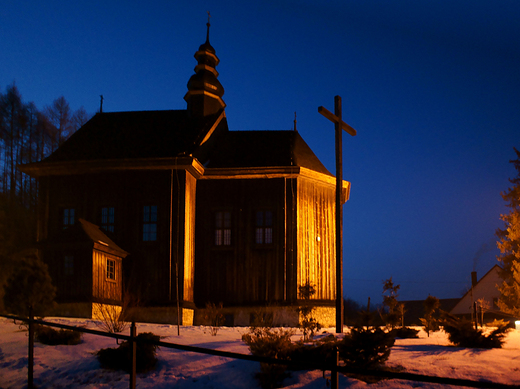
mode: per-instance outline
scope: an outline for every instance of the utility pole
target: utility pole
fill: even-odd
[[[342,129],[352,136],[357,134],[356,130],[347,124],[342,119],[342,105],[340,96],[335,96],[335,106],[333,114],[322,106],[318,107],[318,112],[324,116],[335,124],[335,141],[336,163],[336,333],[343,333],[343,314],[344,309],[343,304],[343,198],[342,194],[343,190],[342,153]]]

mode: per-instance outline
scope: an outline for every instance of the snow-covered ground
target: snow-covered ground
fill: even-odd
[[[520,331],[510,331],[502,349],[468,349],[452,347],[443,332],[434,333],[428,338],[422,330],[419,339],[397,339],[387,365],[402,368],[407,372],[430,375],[496,382],[520,386]],[[159,361],[155,371],[137,375],[137,388],[259,388],[253,374],[259,370],[259,363],[160,348],[157,355]],[[48,346],[35,342],[34,359],[34,373],[35,385],[40,388],[129,388],[129,377],[127,373],[101,369],[94,354],[98,349],[117,346],[114,339],[84,333],[81,344],[73,346]],[[181,335],[177,336],[177,326],[139,323],[137,327],[138,332],[151,332],[161,336],[163,341],[248,354],[248,347],[240,340],[247,328],[221,328],[216,337],[211,335],[206,327],[181,327]],[[0,388],[26,388],[27,372],[27,332],[21,330],[10,320],[0,317]],[[340,388],[444,388],[444,385],[412,382],[401,380],[387,380],[369,385],[361,381],[340,376]],[[284,388],[301,388],[314,389],[327,387],[321,371],[295,372],[284,381]],[[91,320],[81,319],[47,318],[48,320],[70,325],[84,326],[94,329],[99,329]]]

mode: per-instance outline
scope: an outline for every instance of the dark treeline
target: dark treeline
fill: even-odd
[[[24,102],[20,93],[14,84],[7,87],[4,94],[0,92],[0,192],[4,201],[8,201],[11,205],[15,203],[32,211],[35,209],[38,190],[36,181],[19,171],[18,166],[22,164],[40,161],[59,147],[65,140],[88,120],[89,116],[83,107],[73,112],[63,96],[57,98],[49,105],[40,110],[31,102]]]
[[[73,112],[63,95],[39,111],[33,102],[24,102],[17,88],[14,84],[5,88],[5,93],[0,92],[0,311],[3,310],[3,288],[12,270],[16,268],[17,260],[33,249],[36,236],[36,212],[38,193],[38,185],[36,180],[19,171],[19,165],[42,160],[50,154],[90,118],[83,107]]]
[[[14,254],[33,246],[35,240],[36,222],[36,212],[38,193],[38,184],[36,180],[22,173],[19,169],[20,165],[42,160],[59,147],[65,140],[88,120],[89,116],[83,107],[73,112],[65,98],[61,96],[40,111],[32,102],[24,102],[17,88],[14,84],[7,87],[4,94],[0,90],[0,287],[1,287]]]

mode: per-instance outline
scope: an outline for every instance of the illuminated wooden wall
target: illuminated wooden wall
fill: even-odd
[[[325,184],[306,178],[300,177],[297,183],[297,285],[303,285],[308,281],[316,287],[316,293],[312,298],[327,300],[334,299],[336,295],[335,286],[335,190],[333,186]]]
[[[185,201],[184,208],[185,209],[184,216],[184,265],[183,300],[193,302],[194,298],[195,252],[195,208],[196,186],[196,179],[189,174],[186,173]]]
[[[92,285],[92,296],[95,301],[102,301],[111,300],[119,302],[122,300],[122,262],[121,258],[94,250],[93,249],[92,258],[92,266],[93,270]],[[107,279],[107,264],[106,266],[107,259],[113,260],[115,263],[115,280],[111,280]]]

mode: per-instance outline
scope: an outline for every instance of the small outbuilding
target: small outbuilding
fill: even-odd
[[[97,226],[83,219],[79,219],[77,223],[55,234],[46,241],[41,242],[41,249],[45,259],[49,266],[49,272],[57,290],[56,299],[58,303],[55,314],[59,315],[98,318],[100,310],[121,311],[123,295],[123,280],[122,265],[123,259],[129,254],[116,244]]]

